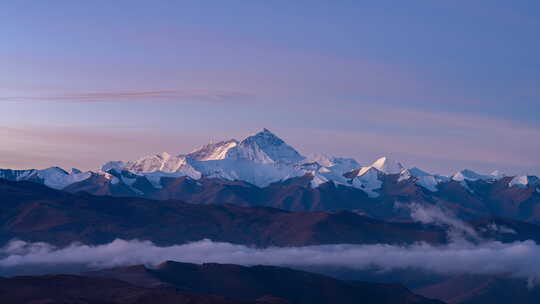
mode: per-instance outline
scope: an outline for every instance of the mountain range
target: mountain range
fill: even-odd
[[[487,216],[498,216],[534,222],[540,221],[540,179],[535,176],[507,176],[498,172],[482,174],[466,169],[449,176],[428,173],[415,167],[405,168],[401,163],[383,156],[370,165],[362,166],[355,159],[316,154],[305,157],[270,131],[265,129],[240,141],[232,139],[206,145],[190,153],[174,155],[165,152],[131,161],[108,161],[99,170],[83,172],[74,168],[69,172],[57,167],[40,170],[33,169],[25,170],[0,169],[0,177],[12,181],[30,181],[43,184],[49,187],[74,193],[81,192],[100,195],[137,197],[160,200],[181,200],[197,204],[230,203],[245,206],[267,206],[293,211],[321,211],[354,210],[376,218],[395,219],[403,216],[398,207],[400,203],[414,202],[436,204],[451,211],[461,218],[479,218]]]
[[[130,240],[149,240],[159,246],[171,246],[206,239],[261,248],[339,244],[386,245],[409,246],[420,243],[443,246],[451,242],[447,228],[436,223],[422,223],[403,220],[397,221],[375,219],[355,210],[296,212],[266,207],[248,207],[231,204],[194,204],[176,200],[153,200],[137,197],[96,196],[83,192],[73,193],[54,189],[36,182],[0,180],[0,245],[16,239],[39,244],[46,243],[59,248],[70,248],[71,244],[97,245],[110,243],[119,238]],[[152,303],[158,299],[161,303],[305,303],[294,298],[301,285],[305,296],[320,298],[321,303],[331,303],[343,295],[371,303],[437,303],[426,298],[437,298],[452,303],[503,303],[509,299],[499,294],[502,289],[510,290],[525,303],[534,303],[537,298],[537,289],[527,289],[527,280],[501,276],[477,276],[472,279],[461,276],[446,276],[408,285],[416,293],[427,297],[419,297],[400,285],[353,282],[339,271],[334,275],[337,279],[276,267],[245,267],[237,265],[196,265],[183,263],[167,262],[158,267],[133,266],[78,274],[58,275],[66,269],[53,265],[53,270],[37,265],[27,268],[4,269],[7,261],[0,252],[0,269],[4,275],[29,274],[35,275],[0,279],[0,300],[4,303],[26,303],[34,300],[38,303],[74,303],[75,299],[81,303]],[[481,239],[496,241],[502,244],[526,241],[540,243],[540,226],[532,223],[496,217],[484,217],[463,222]],[[404,278],[418,275],[414,272],[405,276],[387,274],[388,278],[381,282],[411,281]],[[285,286],[267,281],[278,276]],[[52,271],[55,275],[35,276],[40,273]],[[286,289],[287,284],[296,284],[292,291]],[[326,289],[324,298],[317,293]],[[232,296],[236,293],[244,296],[240,299]]]
[[[5,303],[255,303],[443,303],[505,303],[515,300],[524,303],[537,303],[540,287],[535,286],[535,278],[516,273],[512,267],[520,267],[520,262],[499,256],[511,253],[529,263],[525,269],[534,269],[535,252],[540,236],[540,182],[537,176],[508,176],[499,173],[481,174],[465,169],[449,176],[428,173],[415,167],[409,168],[384,156],[364,167],[354,159],[319,155],[305,156],[268,130],[264,130],[240,141],[233,139],[206,145],[188,154],[161,153],[130,161],[110,161],[95,171],[67,170],[57,167],[23,170],[0,169],[0,275],[9,277],[0,279],[0,302]],[[236,265],[208,263],[196,264],[160,259],[159,264],[143,265],[132,260],[112,265],[132,265],[113,268],[95,267],[90,257],[97,252],[108,252],[116,260],[110,246],[127,246],[133,243],[145,245],[145,253],[183,246],[234,246],[222,256],[239,254],[238,247],[258,255],[265,250],[303,250],[317,248],[311,261],[356,245],[368,251],[376,248],[401,252],[395,259],[412,258],[419,247],[425,258],[458,251],[458,260],[470,254],[483,254],[498,250],[494,260],[485,260],[488,270],[507,263],[514,273],[477,271],[472,266],[470,272],[436,272],[399,266],[395,269],[348,268],[343,265],[281,264],[277,266]],[[52,262],[45,257],[63,252],[70,258],[83,257],[81,264]],[[181,261],[183,255],[172,255]],[[83,252],[90,247],[92,254]]]
[[[126,197],[96,196],[84,193],[75,194],[50,188],[33,182],[13,182],[0,179],[0,244],[15,238],[35,242],[47,242],[61,247],[78,241],[87,244],[106,244],[117,238],[150,240],[159,245],[175,245],[207,238],[218,241],[261,247],[279,246],[284,247],[329,244],[392,244],[403,245],[421,242],[437,245],[449,243],[447,232],[441,225],[408,221],[389,221],[372,218],[357,212],[344,210],[333,212],[295,212],[265,207],[245,207],[232,204],[193,204],[175,200],[150,200],[142,198]],[[482,238],[506,242],[533,240],[540,243],[540,225],[497,217],[478,218],[465,221]],[[504,226],[506,230],[491,228]]]

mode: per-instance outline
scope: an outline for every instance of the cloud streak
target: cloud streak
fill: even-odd
[[[428,205],[424,205],[417,203],[412,203],[408,204],[398,204],[397,207],[410,209],[410,214],[412,219],[418,222],[426,224],[432,224],[445,227],[449,240],[454,243],[473,241],[481,241],[480,237],[473,228],[467,223],[462,221],[455,217],[450,215],[437,206]]]
[[[71,102],[122,102],[148,100],[160,100],[183,101],[189,100],[210,102],[237,101],[242,101],[255,96],[249,93],[231,90],[147,90],[141,91],[133,90],[131,91],[88,92],[80,93],[66,93],[57,95],[0,97],[0,100],[9,101],[48,101]]]

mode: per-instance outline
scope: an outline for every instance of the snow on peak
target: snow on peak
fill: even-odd
[[[314,172],[310,174],[313,176],[311,181],[310,184],[311,188],[316,188],[330,181],[332,181],[323,175],[316,173],[318,172]]]
[[[438,191],[437,186],[441,180],[436,176],[432,175],[418,168],[414,167],[412,168],[403,170],[400,174],[398,181],[407,180],[411,178],[413,179],[415,184],[420,186],[432,192]]]
[[[311,186],[315,188],[327,182],[355,187],[361,189],[371,197],[379,197],[378,191],[382,186],[382,176],[386,174],[399,174],[398,182],[408,180],[431,191],[437,191],[438,184],[454,180],[467,187],[466,181],[485,180],[491,182],[506,176],[496,171],[489,175],[483,175],[470,170],[462,170],[449,177],[431,174],[416,168],[405,169],[402,164],[387,157],[381,157],[369,166],[361,167],[356,160],[322,154],[311,154],[306,158],[267,128],[240,141],[233,139],[205,145],[188,154],[172,155],[166,152],[144,157],[134,161],[111,161],[102,166],[100,174],[111,173],[111,179],[117,183],[122,181],[128,185],[143,175],[156,187],[161,187],[161,178],[187,176],[197,180],[203,176],[244,181],[262,187],[279,181],[308,174],[313,176]],[[0,177],[18,180],[40,179],[47,185],[54,188],[61,189],[72,183],[88,178],[92,174],[74,169],[69,173],[58,167],[42,170],[0,170]],[[528,176],[516,176],[509,182],[509,186],[524,187],[535,183],[540,185],[539,179]],[[124,177],[124,173],[132,175]]]
[[[0,178],[17,181],[28,180],[35,176],[37,172],[37,170],[33,169],[20,170],[4,169],[0,169]]]
[[[102,166],[101,171],[106,173],[114,171],[118,174],[121,174],[126,171],[139,176],[145,176],[150,183],[155,187],[159,188],[161,185],[160,181],[162,177],[175,177],[188,176],[194,179],[198,179],[203,175],[188,163],[186,157],[182,156],[174,156],[166,152],[163,152],[158,154],[147,156],[134,161],[122,162],[124,161],[112,161],[108,162]],[[135,181],[136,177],[135,175],[132,179],[121,178],[130,187],[130,181]]]
[[[378,197],[380,194],[374,190],[380,189],[382,185],[382,181],[379,179],[379,175],[382,172],[373,167],[363,167],[364,170],[360,170],[359,174],[352,180],[352,186],[362,190],[366,193],[369,197],[374,198]]]
[[[427,172],[420,169],[416,167],[412,167],[414,168],[407,169],[406,171],[410,172],[411,175],[415,177],[430,176],[432,175],[428,173]]]
[[[38,170],[40,176],[44,176],[61,175],[67,175],[68,173],[63,169],[59,167],[55,166],[52,167],[40,170]]]
[[[432,175],[416,167],[414,167],[412,168],[406,169],[401,172],[399,178],[398,177],[398,182],[412,178],[416,178],[416,179],[427,176],[431,176]]]
[[[529,184],[528,177],[526,176],[516,176],[512,178],[508,185],[510,187],[514,186],[522,188],[524,188]]]
[[[260,131],[254,135],[247,137],[250,138],[263,138],[266,140],[276,141],[279,144],[281,144],[285,142],[280,138],[278,137],[268,129],[264,127],[262,131]]]
[[[530,185],[540,185],[540,180],[539,178],[535,176],[530,176],[525,175],[521,176],[516,176],[512,178],[508,185],[509,187],[516,186],[516,187],[525,188]]]
[[[138,160],[126,162],[122,169],[137,174],[149,175],[158,178],[162,176],[187,176],[198,179],[202,175],[190,165],[185,156],[174,156],[166,152],[158,154],[144,157]]]
[[[490,175],[497,179],[502,178],[507,176],[506,174],[498,170],[494,170]]]
[[[265,127],[263,130],[253,135],[249,136],[242,141],[243,144],[254,142],[262,146],[279,146],[285,144],[286,144],[283,140],[267,129]]]
[[[324,154],[312,154],[294,166],[296,168],[313,176],[311,183],[312,188],[316,188],[324,183],[331,182],[335,184],[348,185],[350,186],[349,180],[344,174],[359,168],[360,166],[354,159],[329,156]]]
[[[309,154],[302,162],[302,164],[317,163],[322,166],[325,167],[331,167],[335,165],[334,158],[334,157],[324,154]]]
[[[264,130],[243,140],[236,146],[228,150],[226,154],[226,158],[240,160],[238,159],[250,160],[255,162],[269,164],[273,163],[292,164],[297,163],[305,158],[297,152],[297,151],[267,129],[262,129]]]
[[[87,179],[91,176],[91,172],[81,172],[80,170],[74,169],[71,174],[67,172],[61,168],[57,167],[51,167],[46,169],[41,170],[37,170],[37,176],[44,181],[42,182],[49,187],[56,189],[62,189],[73,183],[81,181]]]
[[[378,170],[387,174],[399,174],[404,168],[401,163],[398,162],[393,160],[386,157],[382,157],[378,159],[370,166],[377,169],[379,169]]]
[[[171,158],[171,154],[170,154],[167,152],[163,152],[157,155],[157,156],[164,160],[170,159]]]
[[[109,161],[102,166],[101,169],[102,172],[108,172],[112,170],[115,171],[120,172],[125,169],[126,164],[122,161]]]
[[[357,176],[361,176],[367,172],[372,169],[375,169],[379,172],[386,174],[400,174],[404,169],[404,167],[400,164],[402,163],[397,162],[386,157],[381,157],[369,166],[360,168],[358,172]]]
[[[451,177],[452,179],[453,180],[461,182],[466,181],[475,181],[479,180],[490,181],[494,180],[497,178],[493,175],[488,175],[480,174],[468,169],[464,169],[456,173]]]
[[[226,158],[227,153],[230,149],[235,147],[238,145],[238,141],[234,139],[230,140],[217,142],[218,143],[212,143],[205,145],[200,148],[195,150],[187,155],[188,158],[198,161],[218,160]]]
[[[351,158],[346,158],[331,156],[324,154],[310,154],[302,161],[301,165],[304,165],[312,163],[316,163],[323,167],[329,168],[333,171],[338,172],[342,174],[357,169],[361,167],[357,161]]]
[[[86,179],[90,177],[92,173],[90,172],[82,172],[79,170],[74,168],[71,173],[66,172],[65,170],[59,167],[52,167],[40,170],[33,169],[25,170],[0,170],[0,177],[15,181],[32,180],[38,180],[50,188],[58,189],[62,189],[75,182],[78,182]]]
[[[438,191],[438,187],[437,187],[440,183],[447,182],[451,179],[447,177],[439,175],[434,175],[415,167],[412,168],[406,169],[401,172],[398,181],[399,182],[404,180],[413,179],[415,184],[424,188],[432,192]]]
[[[171,156],[168,152],[163,152],[158,154],[147,156],[134,161],[128,161],[125,166],[124,169],[134,173],[148,173],[157,171],[172,172],[176,172],[185,162],[185,158],[181,157]]]

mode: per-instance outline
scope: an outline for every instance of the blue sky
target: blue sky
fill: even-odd
[[[320,152],[353,157],[364,164],[382,155],[388,155],[408,165],[448,174],[465,166],[483,172],[500,169],[510,173],[540,174],[540,5],[537,1],[427,1],[39,1],[15,1],[0,4],[0,105],[0,167],[26,168],[59,165],[66,167],[94,168],[110,159],[129,159],[156,152],[187,152],[211,140],[244,137],[266,126],[304,153]]]

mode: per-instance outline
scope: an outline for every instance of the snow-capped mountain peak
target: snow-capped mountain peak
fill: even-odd
[[[509,187],[515,186],[517,187],[524,188],[530,185],[540,185],[540,180],[538,177],[534,176],[522,175],[524,176],[516,176],[512,178],[508,184]]]
[[[370,166],[377,169],[379,169],[378,170],[387,174],[397,174],[402,173],[400,172],[404,170],[404,168],[401,163],[398,162],[387,157],[382,157],[378,159]]]
[[[148,173],[156,171],[175,172],[179,167],[185,163],[185,159],[179,158],[171,159],[173,158],[168,152],[163,152],[158,154],[147,156],[134,161],[127,162],[124,169],[130,171],[134,173]]]
[[[452,176],[451,178],[456,181],[462,182],[465,181],[471,181],[484,180],[486,181],[495,180],[503,176],[499,176],[491,175],[480,174],[476,172],[469,169],[466,169],[459,171],[453,175]]]
[[[358,162],[354,159],[350,158],[345,158],[332,156],[324,154],[309,154],[301,163],[301,165],[304,165],[312,163],[316,163],[323,167],[330,168],[334,171],[345,173],[361,167]]]
[[[180,155],[178,156],[174,156],[166,152],[158,154],[144,157],[135,161],[130,161],[126,163],[123,169],[138,174],[151,174],[156,178],[163,176],[186,176],[194,178],[200,178],[201,174],[189,164],[185,156]]]
[[[225,159],[228,151],[232,148],[236,147],[239,142],[234,139],[229,140],[217,142],[218,143],[212,143],[205,145],[200,148],[193,151],[187,155],[188,158],[194,160],[199,161],[218,160]]]
[[[237,146],[233,147],[227,151],[226,158],[233,159],[240,159],[254,161],[260,163],[274,163],[293,164],[297,163],[305,158],[293,148],[287,144],[281,139],[265,128],[256,134],[248,137],[241,141]]]
[[[269,130],[267,128],[263,128],[263,130],[258,132],[254,135],[248,137],[243,141],[258,140],[256,141],[261,140],[268,142],[272,142],[276,145],[279,145],[284,143],[284,141]]]
[[[494,177],[496,179],[498,179],[508,176],[507,174],[498,170],[495,170],[489,174]]]
[[[122,161],[110,161],[102,165],[102,166],[100,171],[104,172],[115,171],[120,172],[125,169],[126,164]]]
[[[369,197],[374,198],[378,197],[380,194],[375,191],[381,188],[383,182],[379,179],[379,175],[383,173],[378,169],[374,167],[370,166],[371,167],[363,167],[359,172],[357,176],[353,178],[352,183],[353,187],[359,188],[365,192]]]
[[[430,176],[431,174],[416,167],[414,167],[406,170],[413,176],[417,177],[426,176]]]
[[[334,158],[334,157],[324,154],[309,154],[302,162],[303,164],[316,163],[324,167],[331,167],[335,165]]]
[[[438,191],[437,186],[442,182],[448,182],[450,178],[439,175],[433,175],[416,167],[406,169],[401,172],[399,177],[398,182],[411,179],[411,177],[416,184],[432,192]]]
[[[140,175],[144,175],[154,185],[159,187],[160,179],[162,177],[173,177],[188,176],[197,179],[201,177],[201,173],[194,169],[184,156],[180,155],[178,157],[166,152],[163,152],[158,154],[147,156],[134,161],[122,162],[124,161],[112,161],[108,162],[102,166],[101,171],[105,173],[113,171],[117,173],[121,173],[125,171]]]
[[[59,167],[52,167],[45,169],[36,171],[36,176],[43,181],[44,184],[52,188],[57,189],[62,189],[73,183],[81,181],[86,179],[91,176],[91,172],[81,172],[80,170],[74,169],[71,174]]]
[[[17,170],[7,169],[0,169],[0,178],[17,181],[28,180],[32,179],[37,173],[36,169]]]

